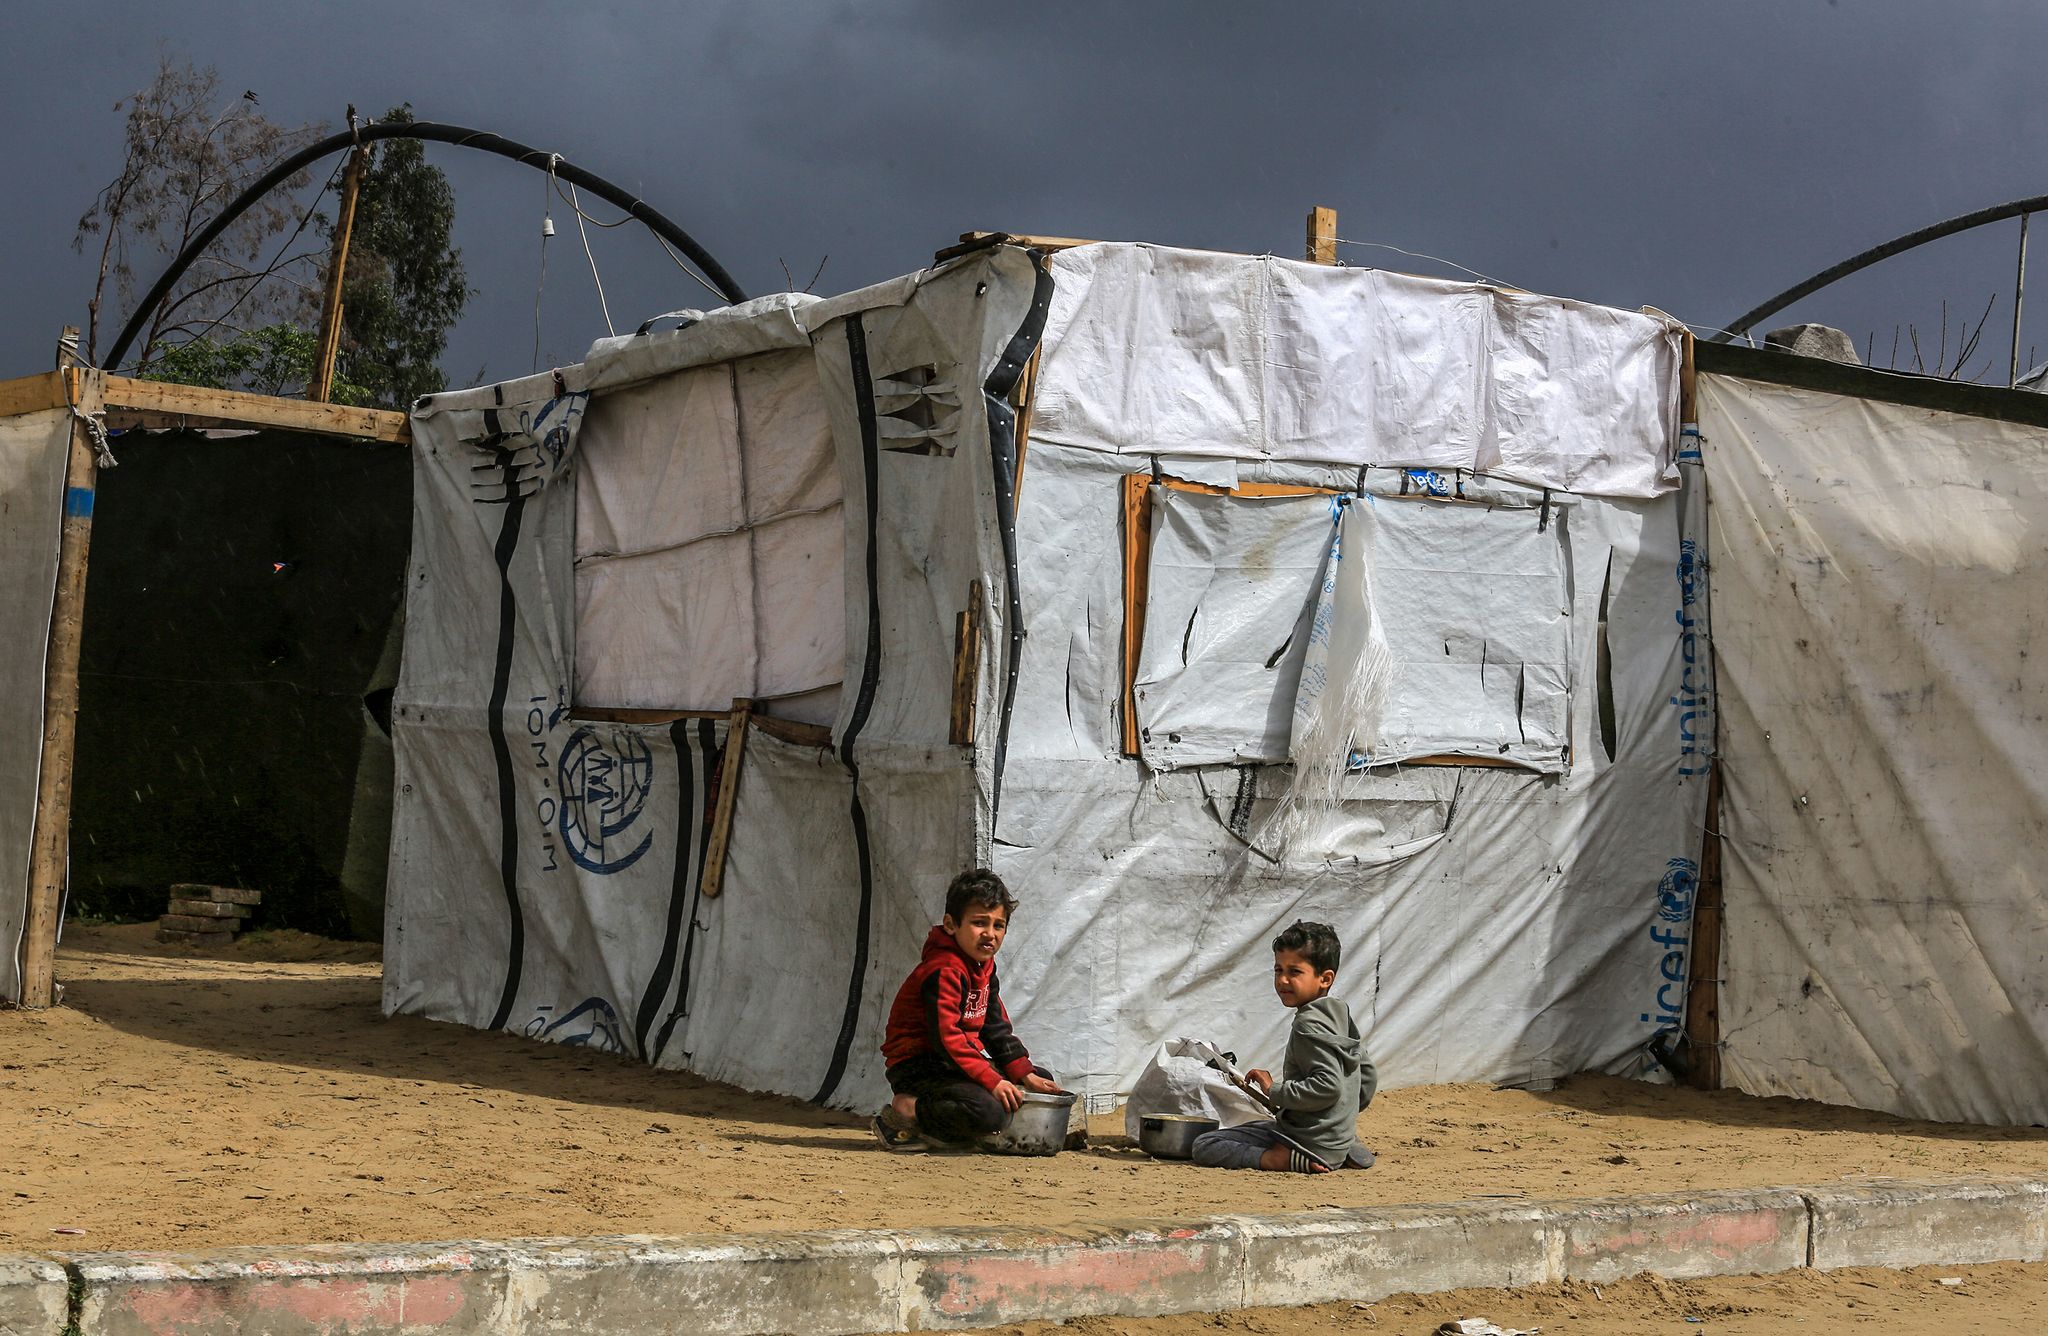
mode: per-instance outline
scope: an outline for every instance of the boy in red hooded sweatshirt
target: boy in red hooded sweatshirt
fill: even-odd
[[[957,876],[948,888],[943,921],[929,931],[921,962],[899,990],[890,1013],[882,1049],[894,1099],[871,1123],[883,1146],[893,1150],[923,1150],[929,1144],[957,1147],[998,1131],[1022,1101],[1022,1092],[1059,1093],[1050,1073],[1034,1065],[1024,1045],[1015,1037],[1000,998],[994,962],[1016,902],[995,872],[977,868]]]

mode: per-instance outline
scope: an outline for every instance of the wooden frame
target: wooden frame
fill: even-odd
[[[405,413],[158,382],[102,373],[89,368],[73,367],[41,375],[0,381],[0,417],[52,408],[86,404],[88,380],[99,383],[93,406],[111,427],[213,427],[284,430],[406,444],[411,443],[409,419]]]
[[[1140,472],[1124,475],[1122,488],[1124,580],[1124,659],[1122,688],[1123,754],[1140,756],[1140,732],[1135,703],[1135,680],[1145,627],[1152,531],[1151,488],[1155,482],[1168,490],[1245,498],[1326,495],[1336,494],[1337,489],[1242,482],[1236,489]]]
[[[956,746],[973,746],[984,626],[983,594],[981,581],[970,581],[967,608],[956,616],[956,644],[949,723],[949,742]]]
[[[658,726],[689,719],[731,719],[733,711],[670,710],[622,707],[571,706],[569,717],[576,721],[617,723],[645,726]],[[779,740],[802,746],[828,747],[832,746],[831,729],[827,726],[782,718],[758,712],[759,702],[750,702],[751,707],[744,721],[747,725]]]

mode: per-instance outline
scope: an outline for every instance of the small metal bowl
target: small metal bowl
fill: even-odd
[[[1022,1105],[1009,1115],[1004,1128],[980,1140],[981,1149],[995,1153],[1022,1155],[1053,1155],[1063,1147],[1067,1137],[1072,1107],[1077,1100],[1073,1093],[1049,1094],[1022,1092]]]
[[[1139,1148],[1155,1158],[1184,1160],[1191,1158],[1193,1141],[1201,1135],[1218,1129],[1220,1125],[1217,1119],[1174,1115],[1141,1115],[1139,1119]]]

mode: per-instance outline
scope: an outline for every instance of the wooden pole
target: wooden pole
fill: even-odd
[[[314,373],[305,397],[316,402],[326,402],[330,397],[341,332],[342,312],[342,292],[357,200],[369,150],[360,145],[353,149],[345,172],[329,271],[325,288],[322,317]]]
[[[1318,206],[1309,211],[1306,222],[1306,259],[1311,262],[1328,265],[1336,265],[1337,214],[1334,209]]]
[[[707,899],[717,898],[721,891],[748,729],[752,718],[753,700],[741,698],[733,701],[722,759],[719,784],[700,882],[700,894]]]
[[[29,1008],[48,1008],[56,999],[54,960],[68,871],[69,823],[79,685],[78,668],[98,454],[84,418],[74,416],[71,426],[57,578],[47,650],[44,695],[44,724],[32,845],[20,1004]],[[81,415],[100,411],[104,382],[103,372],[75,367],[63,371],[69,401]]]

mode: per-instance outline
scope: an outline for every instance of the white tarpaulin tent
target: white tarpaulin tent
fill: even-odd
[[[1348,945],[1339,991],[1366,1022],[1385,1082],[1542,1079],[1589,1067],[1640,1071],[1646,1040],[1677,1028],[1704,780],[1675,699],[1689,670],[1688,575],[1676,453],[1680,330],[1666,320],[1471,285],[1141,245],[1088,245],[1049,260],[1001,246],[828,302],[786,295],[712,313],[676,332],[602,342],[579,367],[424,402],[414,417],[418,487],[404,667],[395,707],[398,793],[387,919],[386,1007],[621,1051],[748,1086],[858,1107],[881,1097],[881,1018],[955,871],[992,862],[1023,900],[1002,966],[1006,999],[1033,1051],[1093,1097],[1126,1091],[1162,1037],[1202,1032],[1246,1053],[1277,1049],[1286,1016],[1265,999],[1268,938],[1297,915],[1335,922]],[[1373,508],[1374,594],[1397,666],[1384,723],[1309,839],[1261,848],[1302,666],[1301,619],[1344,504]],[[1034,347],[1041,351],[1026,451],[1007,401]]]
[[[20,999],[23,935],[26,928],[30,859],[43,731],[45,657],[56,579],[66,462],[73,427],[69,408],[52,408],[0,418],[0,580],[0,625],[9,629],[0,643],[0,1002]]]
[[[2048,677],[2033,663],[2048,560],[2048,431],[2039,426],[1703,373],[1698,397],[1711,495],[1712,578],[1721,709],[1724,918],[1720,1021],[1724,1079],[1751,1093],[1815,1098],[1931,1119],[2037,1125],[2048,1120],[2048,922],[2035,854],[2048,819]]]

